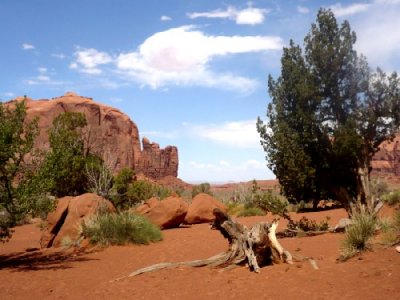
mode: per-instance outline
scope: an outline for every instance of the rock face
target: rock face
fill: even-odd
[[[35,117],[39,117],[40,134],[35,143],[35,147],[41,149],[49,149],[48,131],[52,124],[54,118],[60,114],[66,112],[81,112],[85,114],[88,125],[85,129],[84,134],[86,145],[90,150],[100,156],[115,173],[125,167],[133,168],[137,174],[142,174],[147,177],[155,180],[168,176],[172,176],[177,177],[178,169],[178,152],[177,148],[173,146],[169,146],[164,149],[160,149],[159,145],[155,143],[150,143],[149,139],[143,138],[143,151],[141,147],[138,128],[127,115],[116,109],[99,103],[94,101],[90,98],[83,97],[70,92],[60,97],[54,98],[50,100],[35,100],[27,99],[27,120],[31,120]]]
[[[372,162],[372,175],[389,175],[400,176],[400,133],[398,133],[393,141],[387,141],[383,142],[380,146],[380,150],[374,155]]]
[[[213,212],[214,208],[218,208],[226,214],[226,209],[224,205],[210,195],[204,193],[200,193],[194,197],[184,220],[186,224],[190,224],[207,223],[213,221],[215,218]]]
[[[68,197],[59,198],[56,210],[48,215],[47,219],[48,223],[46,230],[43,233],[40,242],[42,248],[57,247],[61,246],[64,238],[69,237],[72,241],[76,241],[79,237],[79,226],[85,218],[89,217],[96,213],[99,208],[103,209],[110,212],[114,212],[115,209],[111,202],[95,194],[88,193],[75,197],[66,196]]]
[[[181,198],[172,196],[156,203],[152,198],[136,210],[147,217],[153,224],[158,225],[161,229],[165,229],[178,227],[183,222],[188,211],[188,204]]]

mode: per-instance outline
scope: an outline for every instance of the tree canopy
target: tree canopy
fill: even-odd
[[[32,203],[20,196],[24,188],[22,184],[17,184],[20,175],[24,172],[26,155],[31,152],[34,144],[34,140],[38,133],[38,120],[36,119],[30,122],[25,122],[26,110],[25,101],[19,101],[5,107],[0,101],[0,215],[0,239],[10,236],[9,228],[13,226],[24,217],[26,213],[32,209]]]
[[[269,76],[268,85],[271,101],[268,105],[266,122],[258,119],[257,128],[261,138],[261,143],[267,155],[268,164],[280,182],[284,195],[288,197],[289,201],[316,200],[322,197],[329,197],[340,200],[347,209],[351,202],[358,200],[365,203],[369,198],[369,179],[372,158],[383,141],[393,138],[400,122],[400,80],[396,73],[388,75],[379,69],[372,71],[367,64],[366,58],[355,51],[356,33],[351,30],[349,22],[345,21],[339,26],[332,10],[320,9],[315,23],[305,38],[303,49],[292,41],[283,50],[280,75],[276,80]]]

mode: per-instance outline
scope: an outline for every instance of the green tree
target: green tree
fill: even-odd
[[[134,171],[132,169],[128,168],[124,168],[120,170],[120,172],[114,177],[114,182],[111,193],[112,195],[111,199],[116,208],[125,208],[130,207],[130,203],[128,195],[129,186],[130,187],[133,180],[134,175]]]
[[[400,82],[396,72],[388,76],[380,70],[372,72],[363,56],[358,56],[353,46],[356,41],[356,35],[351,29],[349,23],[345,21],[339,26],[331,10],[319,9],[317,20],[304,40],[304,53],[298,45],[291,41],[288,48],[284,48],[281,63],[281,76],[276,80],[269,76],[269,92],[272,100],[267,109],[267,124],[258,119],[257,128],[261,138],[261,144],[266,152],[269,165],[279,180],[284,194],[289,201],[316,200],[321,197],[335,197],[348,209],[351,202],[358,200],[364,203],[370,200],[369,179],[372,158],[382,141],[392,138],[399,125],[400,103]]]
[[[192,198],[194,198],[197,194],[201,193],[205,193],[211,195],[212,195],[211,188],[211,187],[209,183],[201,183],[200,185],[196,185],[192,187]]]
[[[38,119],[28,122],[25,120],[26,116],[26,108],[25,101],[20,101],[6,106],[0,102],[0,215],[0,239],[9,237],[10,233],[9,228],[15,225],[31,210],[34,203],[25,197],[21,197],[23,186],[16,183],[21,180],[25,170],[27,154],[31,152],[35,139],[38,134]]]
[[[87,164],[93,165],[94,161],[94,156],[85,151],[83,135],[81,131],[87,124],[84,113],[66,112],[56,117],[53,121],[52,127],[49,131],[49,136],[50,150],[45,156],[44,160],[41,167],[38,172],[38,176],[36,180],[46,191],[55,196],[60,197],[68,195],[78,195],[87,191],[88,187],[87,178],[85,168]]]

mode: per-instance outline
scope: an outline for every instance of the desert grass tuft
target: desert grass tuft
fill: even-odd
[[[84,223],[82,225],[82,234],[89,239],[92,244],[98,244],[103,246],[112,245],[121,245],[130,243],[135,244],[148,244],[162,239],[162,234],[159,228],[153,224],[146,218],[130,212],[127,211],[116,214],[102,214],[96,215],[89,219]]]
[[[342,246],[342,257],[345,259],[349,258],[353,256],[358,252],[366,250],[369,246],[369,241],[373,236],[377,226],[377,219],[375,214],[371,214],[364,210],[358,211],[360,212],[353,213],[352,218],[353,224],[346,229],[345,236]]]

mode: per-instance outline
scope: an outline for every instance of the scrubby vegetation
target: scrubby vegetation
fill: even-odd
[[[387,193],[381,197],[382,201],[383,201],[389,205],[391,206],[396,205],[400,203],[400,190],[395,190],[388,193]]]
[[[128,211],[124,211],[117,214],[112,214],[108,213],[104,214],[97,214],[82,224],[82,234],[84,237],[88,237],[91,243],[105,246],[110,245],[121,245],[129,243],[138,244],[149,244],[147,243],[158,241],[162,239],[162,234],[159,228],[153,224],[146,218]]]
[[[197,194],[204,193],[211,195],[212,195],[211,188],[210,184],[208,183],[202,183],[199,185],[194,185],[192,188],[192,198],[194,198]]]
[[[355,255],[357,252],[365,250],[369,247],[369,242],[373,236],[378,224],[378,220],[376,214],[369,212],[365,207],[361,207],[359,211],[354,212],[352,215],[352,224],[346,228],[345,235],[342,246],[342,254],[343,258],[348,258]]]

